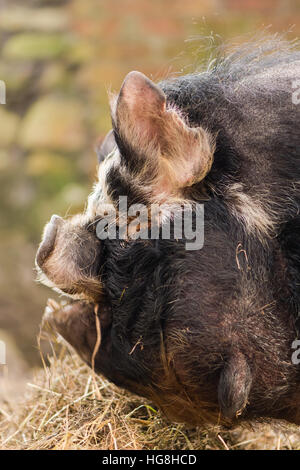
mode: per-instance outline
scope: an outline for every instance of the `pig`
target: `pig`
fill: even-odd
[[[157,85],[140,72],[132,72],[127,75],[118,95],[111,97],[112,130],[98,151],[99,163],[98,178],[84,213],[67,219],[54,215],[46,227],[35,259],[41,281],[72,299],[64,307],[50,300],[43,319],[69,342],[88,365],[117,385],[151,400],[172,420],[191,424],[218,423],[229,425],[255,418],[279,418],[300,424],[300,368],[292,359],[294,340],[298,337],[300,304],[300,137],[299,133],[300,107],[293,98],[300,75],[300,53],[295,44],[275,37],[244,45],[212,62],[203,71],[166,80]],[[168,240],[162,237],[161,226],[158,238],[100,238],[96,228],[103,218],[103,208],[109,204],[116,208],[118,234],[124,221],[118,215],[118,199],[125,195],[129,205],[137,203],[150,207],[156,203],[185,212],[186,204],[194,211],[197,204],[204,206],[204,246],[200,249],[187,251],[184,236],[179,240],[172,232]]]

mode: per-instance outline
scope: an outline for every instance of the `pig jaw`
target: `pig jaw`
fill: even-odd
[[[49,304],[44,315],[44,325],[47,323],[68,341],[87,364],[91,366],[97,340],[96,315],[99,320],[101,328],[99,347],[96,352],[94,365],[96,371],[105,375],[116,384],[151,400],[160,407],[169,418],[178,422],[186,422],[193,425],[208,423],[221,424],[232,427],[242,420],[260,417],[281,418],[300,425],[300,413],[299,386],[287,387],[286,392],[280,398],[280,408],[277,407],[275,401],[262,399],[268,393],[262,388],[268,379],[268,373],[261,368],[252,375],[247,359],[239,349],[235,350],[231,358],[221,365],[216,374],[209,373],[209,365],[197,374],[186,359],[191,355],[182,342],[175,341],[171,331],[166,335],[166,343],[161,343],[160,350],[150,351],[146,344],[144,351],[147,365],[151,356],[151,376],[144,382],[127,378],[126,369],[120,371],[119,364],[112,359],[112,337],[113,321],[109,306],[96,308],[94,303],[77,302],[64,306]],[[281,393],[281,386],[276,379],[271,388],[278,386],[278,398]],[[197,345],[193,342],[187,347],[195,350]]]

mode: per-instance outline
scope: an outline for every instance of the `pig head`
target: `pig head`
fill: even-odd
[[[268,87],[276,85],[264,82],[273,73],[257,75],[261,63],[262,70],[287,62],[283,76],[286,80],[292,58],[288,53],[274,52],[274,58],[256,60],[253,82],[252,103],[243,95],[245,82],[251,74],[243,55],[232,63],[232,77],[228,71],[230,61],[208,73],[184,77],[158,86],[137,71],[127,76],[118,95],[112,99],[112,131],[100,149],[98,179],[84,214],[66,220],[54,215],[46,227],[36,259],[40,280],[72,298],[71,304],[64,306],[49,304],[44,317],[77,351],[86,363],[118,385],[153,400],[173,419],[197,424],[205,421],[231,423],[254,417],[277,417],[300,423],[300,377],[298,366],[292,363],[292,344],[297,336],[295,321],[299,307],[299,244],[290,241],[299,238],[299,145],[292,148],[292,139],[297,139],[296,133],[290,132],[289,149],[285,143],[287,118],[279,122],[279,113],[269,111],[270,128],[262,143],[260,129],[265,129],[264,109],[277,103]],[[178,204],[200,202],[205,204],[205,243],[201,250],[190,252],[185,249],[184,241],[171,237],[167,240],[98,239],[96,227],[101,218],[103,204],[115,204],[120,195],[128,196],[128,202]]]

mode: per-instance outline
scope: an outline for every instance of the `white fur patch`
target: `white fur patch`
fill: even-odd
[[[243,185],[240,183],[235,183],[228,187],[227,192],[227,202],[231,210],[238,219],[242,221],[245,227],[249,233],[256,233],[264,237],[271,236],[274,231],[276,220],[276,216],[273,209],[268,205],[267,207],[263,207],[263,203],[256,197],[251,196],[245,193],[243,189]]]
[[[113,204],[113,202],[110,198],[108,194],[107,180],[107,176],[109,172],[113,167],[120,166],[120,156],[119,152],[116,148],[111,154],[107,156],[103,162],[99,165],[98,174],[98,180],[95,184],[92,192],[89,197],[86,211],[86,215],[91,218],[96,216],[98,213],[98,207],[103,204]]]

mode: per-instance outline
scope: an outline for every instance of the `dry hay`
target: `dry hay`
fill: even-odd
[[[191,428],[182,424],[175,424],[166,420],[153,404],[141,398],[119,389],[100,376],[94,376],[91,370],[73,353],[64,345],[59,351],[49,358],[49,365],[37,372],[33,380],[27,384],[23,399],[13,402],[7,399],[0,403],[0,449],[7,449],[120,449],[129,450],[142,449],[146,450],[181,449],[187,450],[206,449],[300,449],[300,429],[287,423],[258,424],[227,430],[215,426],[204,428]]]

